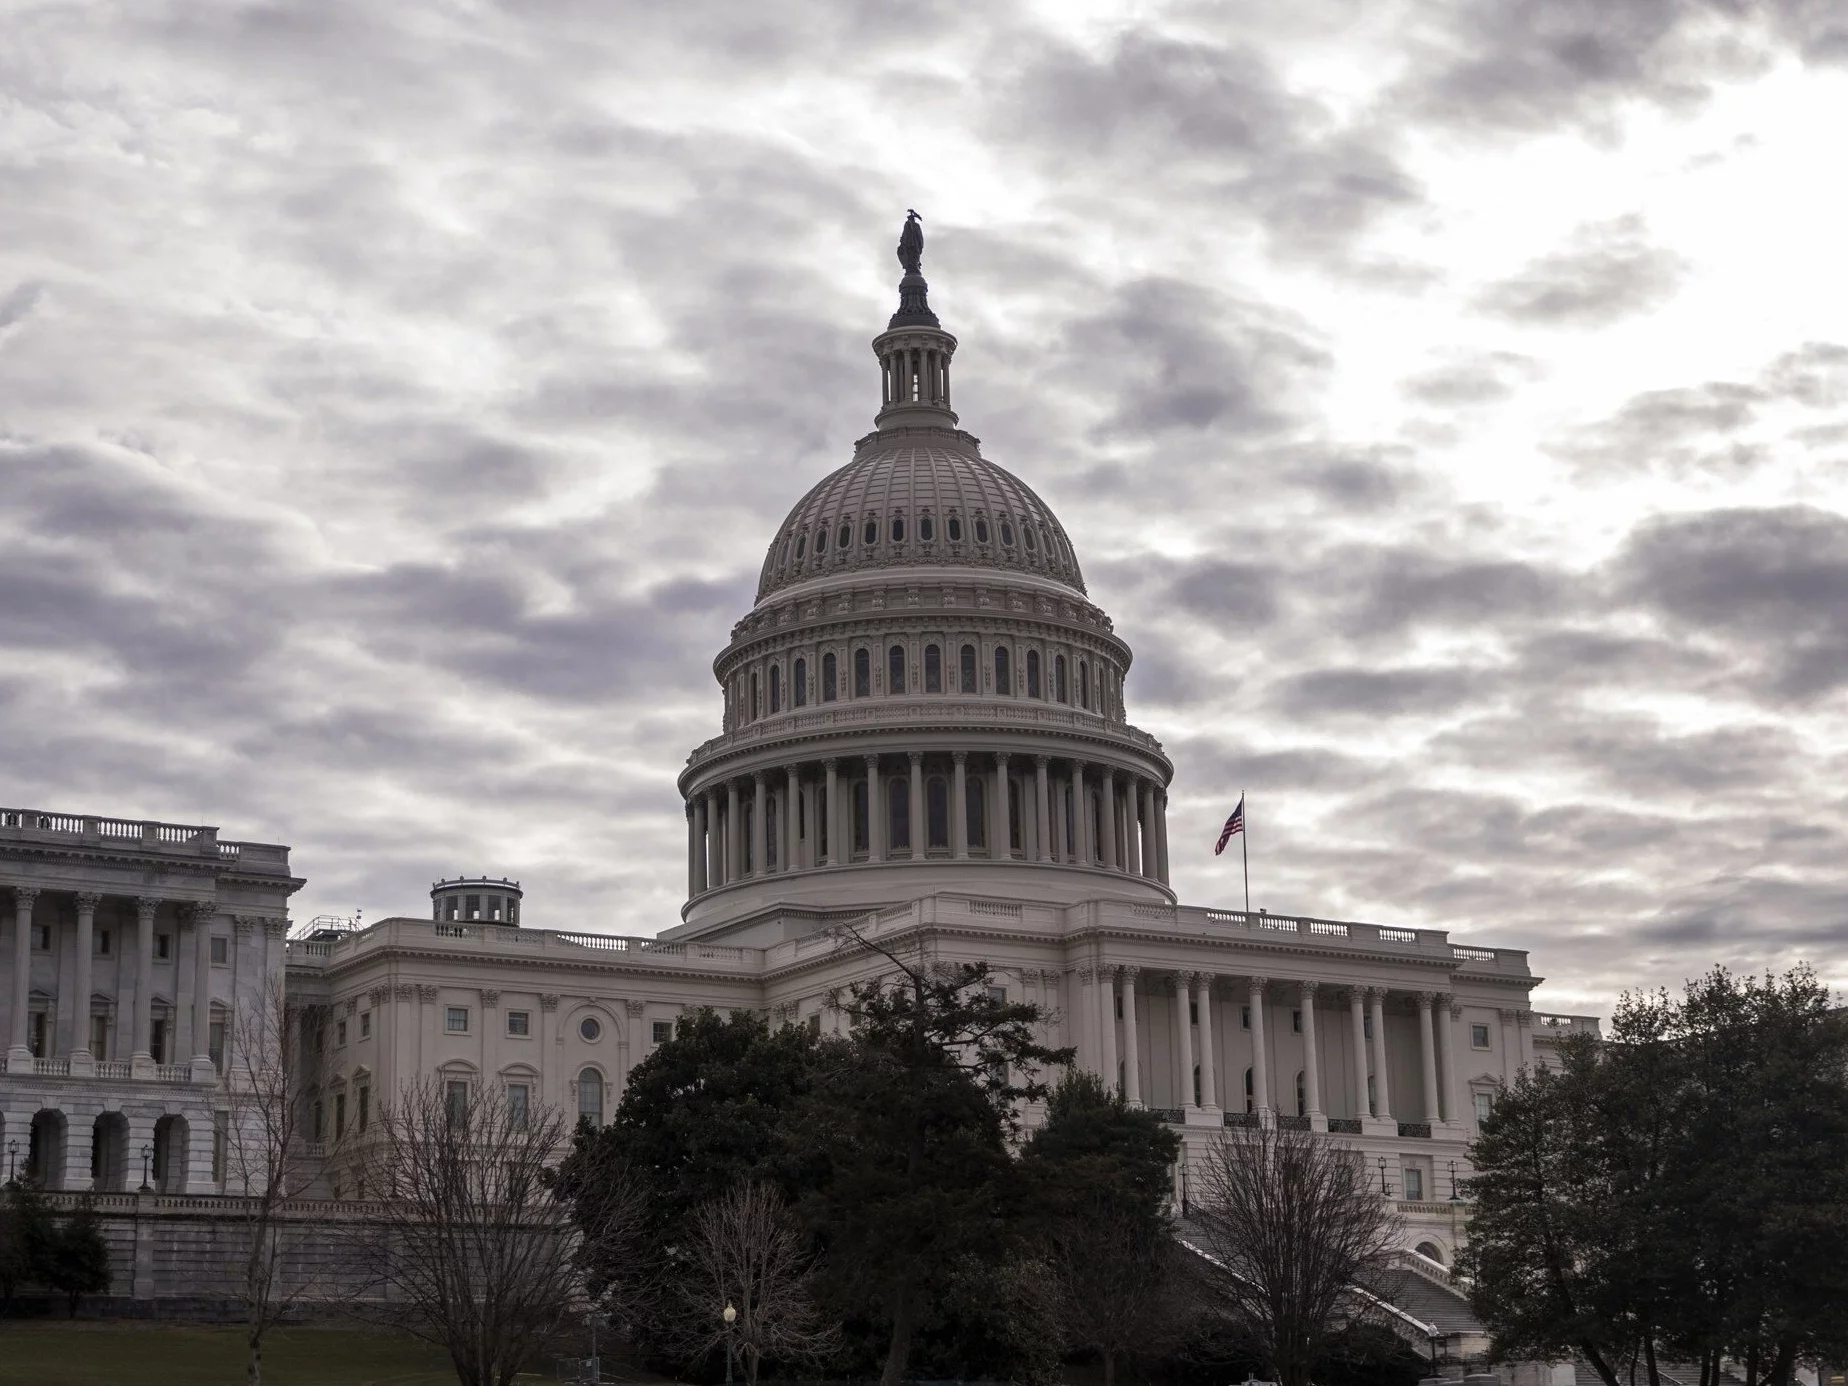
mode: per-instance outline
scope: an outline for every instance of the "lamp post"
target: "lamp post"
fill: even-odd
[[[1449,1201],[1456,1203],[1461,1201],[1457,1186],[1455,1167],[1457,1162],[1453,1159],[1448,1162],[1452,1188],[1452,1193]]]
[[[726,1348],[726,1386],[732,1386],[733,1378],[733,1353],[732,1330],[737,1317],[737,1312],[734,1306],[728,1302],[723,1309],[722,1315]]]
[[[1382,1155],[1378,1160],[1382,1197],[1390,1197],[1390,1191],[1387,1183],[1386,1172],[1386,1158]]]
[[[151,1191],[148,1179],[149,1160],[152,1154],[152,1149],[151,1145],[144,1143],[140,1152],[143,1165],[142,1179],[139,1192],[147,1192]]]
[[[17,1183],[15,1169],[18,1146],[18,1142],[15,1138],[8,1143],[8,1184]]]

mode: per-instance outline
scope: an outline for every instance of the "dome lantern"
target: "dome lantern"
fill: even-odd
[[[950,408],[949,364],[957,344],[955,336],[943,330],[927,299],[928,285],[921,272],[923,239],[919,214],[910,210],[896,252],[904,272],[899,284],[900,303],[885,332],[873,340],[873,349],[882,365],[882,406],[874,422],[880,431],[910,427],[955,427],[958,417]]]

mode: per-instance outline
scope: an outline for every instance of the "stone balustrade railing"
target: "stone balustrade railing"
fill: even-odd
[[[489,951],[511,946],[538,958],[582,961],[585,951],[621,955],[626,963],[753,974],[762,970],[764,949],[694,942],[676,942],[636,936],[542,930],[474,922],[464,923],[392,918],[335,939],[286,941],[286,959],[290,966],[320,968],[395,946],[439,947],[460,952]]]
[[[132,845],[139,850],[233,859],[243,867],[259,866],[287,870],[287,848],[278,845],[219,841],[217,827],[166,823],[154,820],[130,820],[103,816],[68,814],[20,808],[0,808],[0,837],[29,841],[62,840],[94,845]]]

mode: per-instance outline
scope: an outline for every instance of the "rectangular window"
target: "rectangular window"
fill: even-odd
[[[112,948],[112,935],[110,930],[104,929],[98,929],[93,932],[93,953],[99,956],[107,956],[111,954]]]
[[[164,1019],[154,1019],[151,1026],[152,1031],[150,1049],[151,1056],[156,1064],[163,1064],[169,1062],[167,1055],[167,1043],[168,1021]]]
[[[1005,1004],[1007,997],[1005,986],[990,986],[985,989],[987,1001],[998,1004]]]
[[[1291,1014],[1292,1020],[1292,1032],[1298,1034],[1302,1033],[1302,1012],[1299,1010],[1292,1010]]]
[[[653,1021],[651,1027],[652,1042],[657,1045],[669,1042],[673,1037],[673,1026],[671,1021]]]
[[[527,1128],[529,1091],[527,1084],[516,1083],[507,1085],[509,1125],[515,1130],[523,1130]]]
[[[1486,1024],[1471,1023],[1470,1028],[1470,1037],[1472,1049],[1485,1050],[1490,1049],[1490,1027]]]
[[[369,1087],[363,1086],[358,1089],[357,1096],[357,1129],[362,1133],[367,1130],[369,1123]]]
[[[469,920],[474,920],[480,918],[480,895],[470,895],[466,897],[465,918]]]
[[[346,1097],[345,1093],[335,1094],[334,1118],[335,1124],[334,1129],[335,1139],[340,1139],[345,1135],[346,1113]]]
[[[1249,1005],[1241,1006],[1241,1029],[1248,1031],[1251,1029],[1251,1009]]]
[[[506,1013],[507,1035],[515,1037],[526,1037],[530,1035],[530,1012],[523,1010],[511,1010]]]
[[[1473,1101],[1475,1116],[1478,1123],[1488,1120],[1493,1110],[1493,1095],[1488,1093],[1478,1092],[1473,1095]]]
[[[109,1031],[108,1016],[92,1016],[90,1028],[90,1048],[93,1059],[103,1061],[108,1059],[107,1046]]]
[[[1373,1035],[1373,1026],[1371,1013],[1363,1015],[1363,1037],[1371,1039]]]
[[[1114,997],[1114,1011],[1115,1019],[1122,1020],[1124,1012],[1123,1005],[1123,1000],[1120,994]]]
[[[210,941],[210,960],[212,964],[221,965],[229,964],[229,940],[223,936],[213,936]]]
[[[28,1048],[35,1059],[48,1057],[46,1044],[47,1018],[43,1010],[29,1012],[28,1035]]]
[[[52,926],[48,924],[36,924],[32,926],[31,933],[34,951],[47,952],[52,951]]]
[[[209,1022],[208,1029],[208,1037],[209,1053],[214,1066],[219,1072],[223,1074],[225,1063],[226,1022],[219,1020]]]
[[[370,1037],[372,1017],[371,1012],[362,1012],[359,1016],[359,1032],[362,1039]]]
[[[1424,1197],[1423,1171],[1416,1167],[1407,1167],[1402,1171],[1404,1187],[1404,1196],[1407,1201],[1421,1201]]]
[[[154,956],[156,960],[170,960],[172,956],[172,935],[163,933],[155,935],[154,944]]]
[[[1199,1022],[1199,1018],[1198,1003],[1190,999],[1188,1004],[1189,1008],[1189,1021],[1190,1025],[1197,1026]]]
[[[808,1017],[806,1023],[811,1035],[819,1035],[821,1030],[821,1016],[819,1012],[815,1012]]]
[[[446,1032],[453,1034],[467,1034],[469,1027],[469,1013],[466,1007],[452,1007],[446,1008],[446,1019],[445,1024]]]
[[[336,1024],[336,1045],[342,1047],[346,1046],[348,1034],[348,1024],[344,1019]]]
[[[464,1125],[467,1119],[468,1101],[468,1083],[462,1080],[448,1080],[445,1086],[445,1102],[448,1122],[451,1128],[458,1128]]]

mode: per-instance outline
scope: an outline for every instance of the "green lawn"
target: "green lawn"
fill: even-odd
[[[0,1383],[41,1386],[237,1386],[244,1381],[246,1351],[241,1331],[235,1327],[202,1327],[116,1322],[45,1322],[0,1320]],[[443,1354],[414,1340],[361,1329],[303,1327],[274,1330],[265,1337],[264,1386],[451,1386],[457,1379]]]

